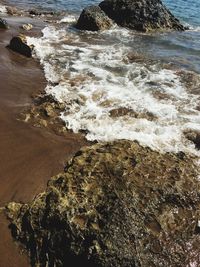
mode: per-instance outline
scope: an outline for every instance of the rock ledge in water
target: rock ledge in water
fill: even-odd
[[[145,32],[155,30],[177,30],[182,31],[186,28],[180,23],[178,19],[176,19],[168,9],[163,5],[161,0],[105,0],[99,4],[100,8],[113,20],[119,25],[125,27],[135,30]]]
[[[81,30],[85,30],[94,31],[109,29],[113,24],[111,20],[101,9],[100,7],[96,6],[91,6],[86,8],[82,11],[82,12],[78,20],[76,27],[77,28]]]
[[[47,190],[39,195],[29,204],[10,203],[7,208],[7,213],[11,221],[12,234],[16,239],[25,245],[30,254],[32,266],[51,266],[62,267],[66,266],[129,267],[140,266],[144,267],[167,266],[173,267],[194,266],[200,266],[200,231],[199,227],[200,211],[200,187],[197,179],[198,171],[192,160],[183,153],[175,155],[168,153],[164,155],[147,148],[141,147],[137,142],[121,141],[109,143],[103,143],[84,148],[77,153],[67,165],[65,171],[49,181]]]

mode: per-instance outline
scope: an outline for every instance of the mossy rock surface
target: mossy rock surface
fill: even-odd
[[[16,239],[26,246],[30,254],[32,266],[50,266],[63,267],[68,266],[135,267],[167,267],[200,266],[199,226],[200,212],[200,188],[198,179],[198,169],[190,158],[183,153],[175,154],[162,154],[143,147],[137,143],[122,140],[110,143],[96,144],[90,147],[86,147],[79,151],[67,165],[64,172],[54,177],[49,181],[46,191],[37,196],[30,204],[24,204],[10,203],[7,208],[7,214],[11,221],[12,234]]]

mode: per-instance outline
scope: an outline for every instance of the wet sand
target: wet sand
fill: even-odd
[[[48,179],[52,176],[62,171],[65,162],[70,157],[85,144],[84,140],[75,134],[69,133],[67,137],[59,136],[52,132],[44,129],[34,127],[17,119],[26,106],[31,104],[31,95],[36,92],[44,90],[46,82],[41,67],[35,60],[26,58],[11,51],[5,48],[12,36],[15,36],[23,22],[29,22],[33,24],[35,29],[31,34],[36,34],[44,26],[42,22],[37,20],[32,20],[20,17],[11,17],[6,20],[12,27],[7,31],[0,30],[0,128],[0,206],[4,206],[8,202],[13,201],[28,202],[38,193],[44,190]],[[21,255],[19,247],[13,242],[8,229],[8,223],[2,213],[0,215],[0,267],[29,267],[28,259],[25,254]]]

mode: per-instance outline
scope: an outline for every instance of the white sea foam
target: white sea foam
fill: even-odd
[[[6,6],[2,5],[0,5],[0,14],[6,14],[7,12]]]
[[[59,23],[75,23],[77,19],[77,17],[73,15],[70,14],[66,16],[59,21]]]
[[[83,35],[73,31],[59,30],[53,27],[48,27],[43,30],[43,37],[39,39],[33,38],[28,38],[28,43],[34,45],[36,56],[40,58],[41,62],[44,67],[46,78],[50,82],[46,89],[47,94],[51,94],[58,101],[64,103],[66,108],[61,117],[66,124],[67,128],[71,129],[75,132],[82,130],[86,130],[86,138],[89,140],[108,141],[118,139],[138,140],[141,144],[149,146],[154,149],[161,151],[182,151],[198,154],[194,147],[194,145],[184,138],[183,131],[191,129],[196,130],[200,130],[200,114],[195,108],[199,100],[197,96],[188,93],[178,76],[172,70],[161,68],[159,64],[148,65],[143,63],[130,63],[127,59],[127,55],[132,51],[130,47],[119,44],[107,45],[106,43],[90,41],[93,37],[88,33]],[[112,109],[126,108],[135,112],[130,112],[122,116],[114,117],[110,115]],[[106,34],[112,34],[112,29],[109,33],[102,32],[100,38]],[[58,84],[54,86],[55,81]]]
[[[191,25],[187,23],[186,23],[183,25],[189,28],[189,31],[194,31],[199,32],[200,30],[200,26],[197,26]]]
[[[200,32],[200,26],[195,26],[197,27],[192,27],[191,30],[193,31]]]

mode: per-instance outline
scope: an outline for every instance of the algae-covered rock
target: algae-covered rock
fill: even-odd
[[[110,143],[103,143],[84,148],[77,153],[67,165],[64,172],[53,178],[49,181],[46,191],[37,196],[30,204],[22,204],[10,203],[7,208],[7,214],[11,221],[12,234],[16,239],[25,245],[30,254],[32,266],[50,266],[63,267],[68,266],[135,267],[167,267],[200,266],[199,226],[200,212],[200,187],[197,179],[198,169],[190,158],[181,152],[176,155],[168,153],[162,154],[140,146],[137,142],[121,141]]]
[[[161,0],[104,0],[99,5],[104,12],[113,20],[119,25],[125,27],[139,31],[143,31],[144,32],[154,30],[177,30],[181,31],[186,28],[180,23],[178,19],[174,17],[170,11],[164,6]]]
[[[99,6],[92,6],[85,8],[82,12],[78,20],[76,27],[81,30],[87,30],[92,31],[105,30],[110,28],[113,24],[111,20],[104,12]]]
[[[10,43],[7,47],[12,50],[27,57],[32,57],[33,46],[29,46],[27,43],[27,41],[26,36],[22,35],[18,35],[20,36],[16,36],[11,39]]]

